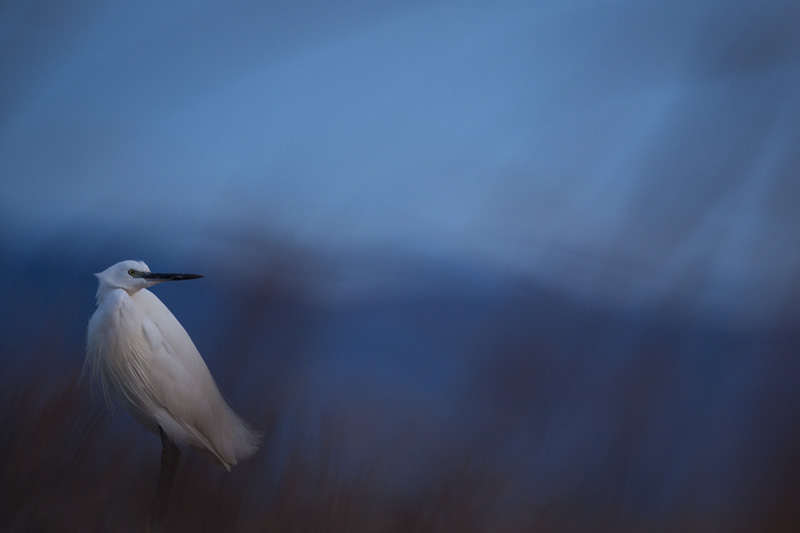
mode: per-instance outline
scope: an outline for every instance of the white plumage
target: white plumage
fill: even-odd
[[[227,470],[255,452],[258,446],[258,436],[241,420],[224,399],[201,356],[188,334],[172,313],[147,287],[163,281],[197,278],[201,276],[182,274],[153,274],[145,263],[138,261],[123,261],[98,274],[97,309],[89,321],[85,369],[101,381],[106,398],[110,394],[139,422],[158,436],[160,427],[171,441],[188,445],[210,457],[219,465]]]

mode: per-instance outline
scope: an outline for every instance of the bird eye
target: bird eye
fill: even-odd
[[[136,273],[137,272],[133,269],[129,269],[128,272],[128,274],[132,277],[134,277]]]

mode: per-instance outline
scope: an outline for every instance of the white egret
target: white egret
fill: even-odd
[[[87,350],[84,368],[100,381],[107,401],[109,392],[138,422],[162,438],[162,462],[150,519],[151,528],[156,528],[162,516],[180,457],[180,452],[176,444],[185,444],[197,450],[227,470],[256,452],[259,436],[242,421],[223,398],[199,352],[184,328],[164,304],[146,288],[162,282],[201,278],[194,274],[153,274],[145,263],[131,260],[118,263],[98,274],[97,308],[88,325]]]

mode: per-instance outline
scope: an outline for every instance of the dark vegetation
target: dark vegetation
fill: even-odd
[[[350,532],[411,531],[797,531],[800,527],[800,396],[796,388],[798,335],[792,328],[741,331],[660,319],[617,315],[565,301],[539,288],[521,285],[500,296],[470,293],[467,287],[398,298],[319,303],[290,279],[277,274],[246,290],[226,285],[215,295],[204,295],[222,315],[212,327],[197,327],[180,297],[162,296],[187,326],[236,409],[265,434],[261,452],[227,474],[190,451],[184,453],[166,522],[169,531],[346,531]],[[21,277],[5,294],[13,301],[29,303],[6,321],[2,349],[7,368],[0,378],[0,528],[4,531],[143,531],[157,475],[160,442],[121,412],[111,413],[81,376],[84,326],[91,311],[91,290],[66,284],[46,299],[30,278]],[[74,314],[85,305],[85,317]]]

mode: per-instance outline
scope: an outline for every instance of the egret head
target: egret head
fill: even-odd
[[[143,261],[127,260],[118,263],[95,275],[99,281],[97,296],[99,300],[105,293],[111,290],[120,288],[125,290],[129,293],[133,294],[144,288],[150,287],[160,282],[194,279],[201,278],[201,275],[191,274],[165,273],[152,273],[147,265]]]

